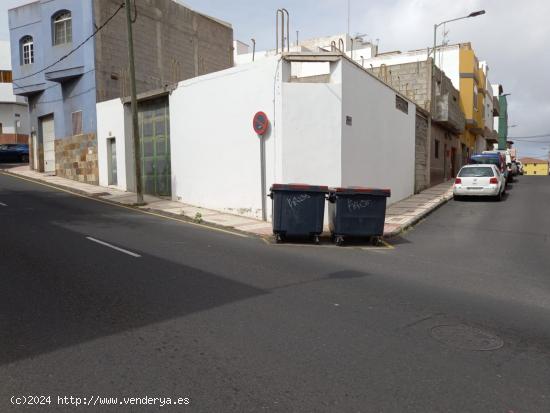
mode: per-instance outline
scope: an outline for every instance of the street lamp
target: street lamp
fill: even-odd
[[[434,40],[433,51],[434,63],[433,63],[435,66],[436,51],[435,53],[436,48],[436,44],[437,28],[447,23],[468,18],[476,17],[482,15],[486,13],[485,10],[480,10],[470,13],[469,15],[444,21],[440,23],[434,25]]]

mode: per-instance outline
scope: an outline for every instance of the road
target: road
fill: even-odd
[[[178,222],[91,200],[0,174],[0,384],[0,411],[73,411],[312,412],[550,412],[550,179],[543,177],[520,177],[504,201],[449,202],[394,242],[394,248],[271,245],[253,237],[243,237]],[[189,406],[121,405],[122,397],[152,397],[189,398]],[[98,397],[117,397],[117,407],[58,405],[57,395],[99,401]],[[50,395],[52,404],[19,408],[9,403],[11,396]]]

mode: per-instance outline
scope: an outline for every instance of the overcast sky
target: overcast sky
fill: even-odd
[[[480,60],[487,60],[490,69],[489,76],[491,82],[503,84],[505,92],[513,94],[509,98],[509,123],[519,125],[509,130],[509,135],[520,137],[550,133],[550,52],[548,48],[550,41],[550,0],[525,0],[520,2],[511,0],[351,0],[350,33],[367,34],[367,39],[379,39],[380,52],[423,48],[433,44],[433,24],[445,20],[462,16],[476,10],[486,9],[485,15],[452,23],[447,26],[449,43],[470,42]],[[347,31],[347,0],[182,0],[197,10],[229,22],[233,25],[235,38],[247,42],[253,37],[257,42],[257,50],[275,47],[275,12],[278,7],[285,7],[290,11],[291,41],[295,43],[296,29],[300,32],[300,39],[343,33]],[[531,139],[542,143],[516,140],[520,156],[545,156],[550,148],[550,136],[539,139]],[[0,39],[8,39],[7,18],[7,9],[30,1],[26,0],[1,0],[0,5]]]

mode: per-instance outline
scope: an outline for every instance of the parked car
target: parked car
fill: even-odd
[[[29,161],[29,149],[27,144],[0,144],[0,162],[23,162],[25,163]]]
[[[511,166],[512,175],[515,176],[519,175],[519,167],[516,161],[512,161]]]
[[[507,166],[505,156],[501,152],[495,151],[486,151],[480,154],[473,155],[470,159],[469,164],[493,164],[498,167],[500,173],[504,175],[505,182],[509,182],[511,178],[510,171]]]
[[[506,150],[483,151],[483,154],[490,153],[497,153],[501,154],[504,158],[506,167],[508,171],[507,182],[511,182],[513,180],[512,159],[510,150],[506,149]]]
[[[459,199],[464,196],[488,196],[493,197],[500,202],[506,189],[506,182],[498,167],[493,164],[476,164],[463,166],[457,175],[453,189],[453,194],[455,199]]]
[[[524,175],[524,168],[522,162],[518,160],[519,161],[516,161],[518,167],[518,171],[519,175]]]

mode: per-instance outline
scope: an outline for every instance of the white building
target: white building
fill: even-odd
[[[25,98],[13,95],[12,73],[10,49],[9,41],[4,41],[0,40],[0,143],[28,143],[29,125],[28,107]]]
[[[194,205],[260,218],[262,205],[260,138],[265,140],[265,160],[266,190],[274,183],[302,183],[333,186],[365,186],[392,189],[391,203],[413,195],[415,174],[415,128],[416,106],[357,64],[338,53],[286,53],[178,83],[176,89],[162,93],[169,107],[170,151],[170,198]],[[117,171],[116,186],[127,191],[134,188],[133,160],[128,107],[118,99],[97,104],[98,125],[100,185],[110,185],[113,166]],[[264,111],[270,120],[270,128],[263,138],[257,137],[252,127],[252,118],[257,111]],[[159,94],[140,97],[143,101]],[[266,215],[271,216],[269,201]],[[314,75],[303,76],[306,71]]]
[[[288,51],[293,53],[304,52],[310,52],[314,53],[323,52],[341,52],[351,59],[360,62],[373,57],[378,53],[378,46],[369,41],[365,41],[363,36],[357,36],[353,37],[346,34],[337,35],[315,38],[301,41],[297,44],[293,44],[288,47]],[[236,66],[269,57],[277,55],[277,50],[257,51],[253,51],[250,45],[238,40],[234,40],[234,63]]]

